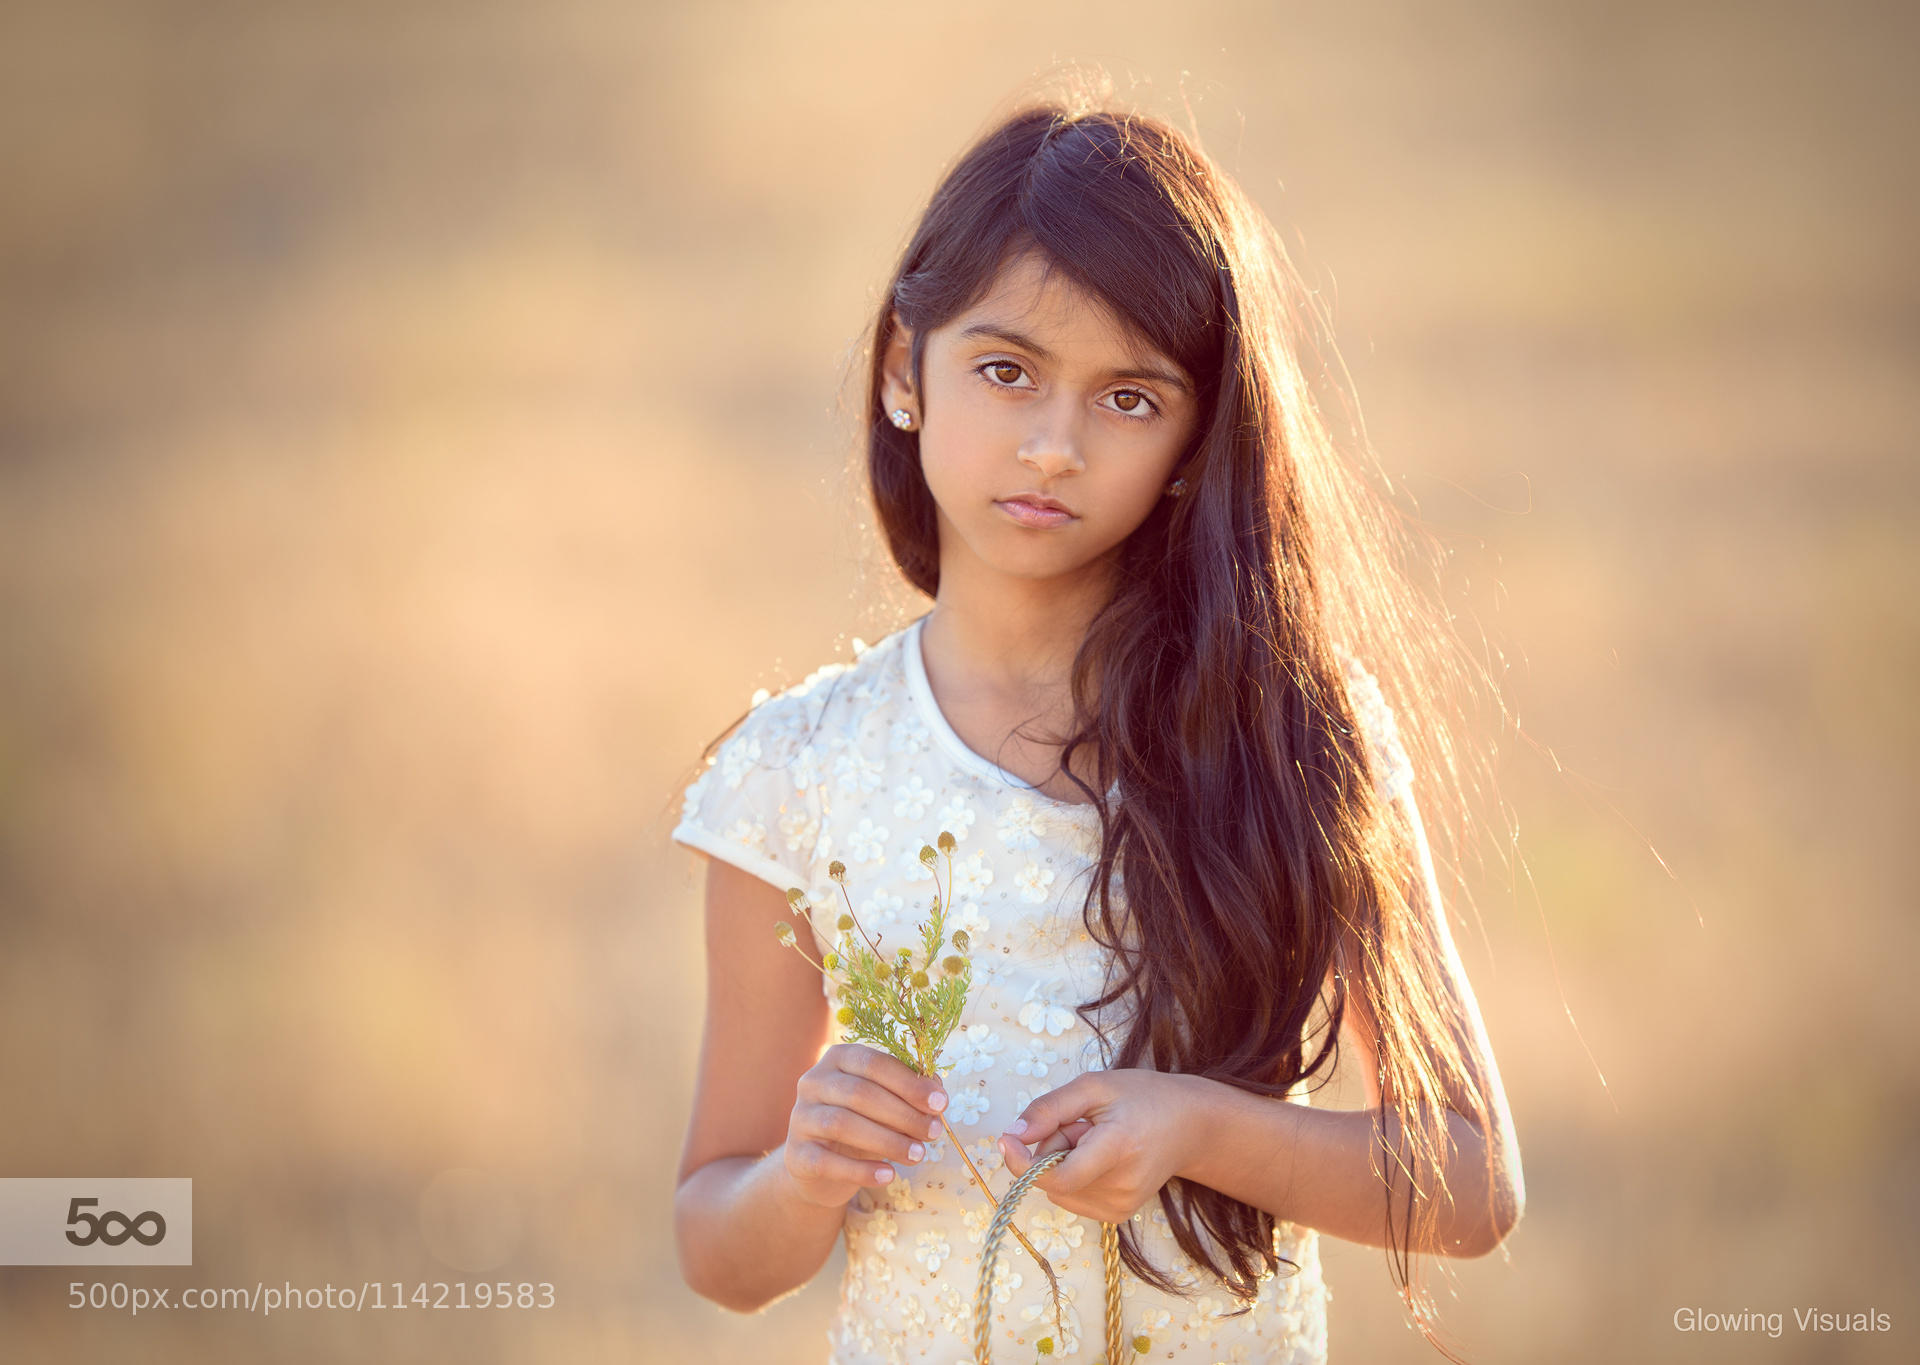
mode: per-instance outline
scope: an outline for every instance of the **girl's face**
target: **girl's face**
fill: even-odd
[[[1160,501],[1199,420],[1192,378],[1123,325],[1105,305],[1059,274],[1042,284],[1039,260],[1030,253],[1009,264],[983,299],[928,335],[923,360],[923,391],[912,393],[906,362],[911,333],[896,323],[884,371],[883,397],[888,411],[903,407],[915,415],[923,474],[938,505],[942,578],[969,563],[1028,580],[1105,574],[1118,548]],[[1067,514],[1029,515],[1018,501],[1022,494],[1056,500]]]

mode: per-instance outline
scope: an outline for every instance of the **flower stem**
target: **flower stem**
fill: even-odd
[[[963,1144],[942,1113],[941,1123],[969,1172],[993,1205],[998,1206],[999,1199],[969,1157]],[[1056,1308],[1059,1302],[1059,1287],[1056,1273],[1048,1262],[1033,1246],[1016,1224],[1009,1222],[1007,1227],[1040,1267],[1049,1283]]]
[[[843,900],[846,904],[849,918],[853,921],[855,927],[876,957],[880,956],[877,941],[869,935],[859,921],[852,905],[851,900],[844,883],[840,883]]]

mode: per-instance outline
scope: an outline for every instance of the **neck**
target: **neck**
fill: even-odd
[[[944,575],[933,607],[921,632],[926,654],[940,660],[947,677],[958,677],[969,691],[983,691],[1018,700],[1050,699],[1063,704],[1070,693],[1071,667],[1091,621],[1109,597],[1110,584],[1091,580],[1070,587],[1054,581],[1001,580],[987,593],[978,583]]]

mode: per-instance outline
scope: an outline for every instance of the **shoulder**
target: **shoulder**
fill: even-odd
[[[751,696],[748,713],[718,749],[714,766],[739,771],[752,766],[800,767],[795,786],[807,787],[817,780],[816,765],[855,742],[876,719],[885,715],[903,689],[896,685],[898,632],[871,647],[856,637],[851,643],[853,657],[822,664],[799,681],[777,691],[762,688]]]
[[[854,658],[822,664],[800,681],[774,692],[763,688],[752,695],[747,713],[727,734],[686,789],[672,839],[754,873],[780,887],[809,886],[824,843],[829,785],[864,777],[870,765],[863,757],[870,725],[885,725],[888,655],[856,640]]]

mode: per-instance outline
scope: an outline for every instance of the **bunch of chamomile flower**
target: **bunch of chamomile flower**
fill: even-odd
[[[823,933],[803,890],[789,888],[788,903],[814,927],[818,940],[835,945],[817,962],[800,946],[794,926],[783,921],[775,926],[780,942],[800,952],[832,979],[840,1003],[835,1017],[844,1030],[843,1041],[861,1042],[890,1054],[921,1075],[936,1076],[936,1061],[961,1017],[971,980],[968,934],[963,930],[953,932],[950,953],[945,927],[949,907],[936,870],[940,853],[946,854],[949,889],[955,836],[942,830],[935,846],[922,846],[918,859],[935,873],[936,893],[931,901],[929,918],[921,923],[920,954],[908,945],[883,953],[880,937],[870,935],[858,920],[846,891],[846,868],[839,860],[829,864],[828,875],[840,888],[845,907],[836,917],[833,933]]]
[[[950,832],[941,831],[934,846],[922,845],[918,859],[934,873],[936,891],[930,902],[930,917],[920,924],[920,952],[907,945],[883,952],[880,936],[870,935],[858,919],[846,889],[846,867],[838,860],[829,863],[828,876],[839,887],[845,908],[836,915],[832,934],[824,933],[803,889],[789,888],[788,904],[814,928],[818,941],[834,944],[818,962],[800,945],[795,928],[784,920],[776,925],[777,938],[826,973],[840,1002],[835,1017],[844,1030],[842,1041],[863,1043],[892,1055],[920,1075],[938,1079],[937,1060],[960,1020],[971,983],[970,942],[966,930],[955,930],[949,941],[945,926],[951,908],[952,862],[957,840]],[[1048,1280],[1057,1314],[1062,1304],[1056,1272],[1016,1225],[1007,1228],[1027,1250]],[[971,1176],[992,1203],[1000,1203],[943,1114],[940,1120]],[[944,854],[946,869],[945,887],[941,885],[939,863]]]

